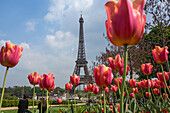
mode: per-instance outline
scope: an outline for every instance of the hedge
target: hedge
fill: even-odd
[[[19,100],[11,100],[3,99],[2,106],[3,107],[13,107],[16,106],[14,107],[18,106],[19,102]],[[57,105],[57,103],[58,105],[57,100],[49,100],[49,104],[52,105]],[[36,100],[34,102],[35,107],[37,105],[38,105],[40,101]],[[33,105],[33,101],[31,100],[29,100],[29,106],[32,106]],[[67,100],[63,100],[62,103],[63,104],[68,104],[68,101]],[[69,101],[69,104],[74,104],[74,101]],[[76,100],[76,104],[79,103],[83,103],[81,102],[77,102]]]

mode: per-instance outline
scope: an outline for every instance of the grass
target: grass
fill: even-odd
[[[71,111],[70,106],[69,109],[67,105],[62,105],[64,106],[57,106],[51,107],[50,106],[49,111],[52,111],[49,113],[61,113],[67,110],[70,111]],[[2,113],[17,113],[18,111],[18,109],[15,109],[11,110],[3,110]],[[85,108],[85,105],[83,105],[79,106],[76,107],[78,111],[79,108]],[[39,113],[38,109],[37,108],[33,108],[37,111],[34,113]],[[28,110],[32,112],[34,112],[32,110],[34,109],[30,108]]]

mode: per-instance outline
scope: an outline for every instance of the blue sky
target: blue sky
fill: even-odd
[[[20,60],[17,66],[9,70],[6,83],[6,86],[17,86],[30,85],[27,78],[28,74],[32,73],[37,72],[41,75],[44,73],[53,73],[55,77],[55,85],[64,88],[65,83],[69,82],[69,78],[73,72],[75,65],[75,61],[77,57],[78,42],[79,30],[79,24],[80,12],[82,11],[83,16],[84,20],[84,29],[85,45],[86,57],[88,62],[88,66],[90,66],[92,61],[95,61],[97,55],[101,55],[99,53],[105,51],[105,47],[107,46],[107,42],[103,36],[103,33],[107,34],[105,28],[106,13],[104,5],[108,0],[0,0],[0,47],[4,46],[6,41],[10,41],[14,44],[23,46],[24,50]],[[2,87],[3,80],[5,71],[5,67],[0,65],[0,87]]]
[[[41,75],[44,73],[54,73],[56,86],[63,87],[69,80],[69,78],[73,72],[74,67],[77,56],[79,25],[80,12],[82,11],[84,20],[84,30],[86,57],[88,62],[88,66],[90,66],[91,62],[95,60],[96,56],[100,54],[100,52],[104,51],[107,45],[107,41],[103,38],[103,33],[105,33],[105,26],[106,14],[105,10],[104,5],[108,0],[71,0],[16,0],[0,0],[0,16],[1,14],[0,23],[0,47],[4,46],[6,41],[10,41],[16,45],[20,45],[24,47],[23,54],[17,66],[9,70],[6,83],[6,86],[18,86],[29,85],[29,82],[27,78],[28,74],[32,73],[36,71]],[[0,66],[0,75],[1,77],[0,82],[1,88],[4,75],[5,71],[5,67]]]

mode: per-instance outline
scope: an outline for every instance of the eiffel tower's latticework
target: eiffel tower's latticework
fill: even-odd
[[[91,82],[92,80],[92,78],[89,74],[87,63],[88,63],[86,59],[85,48],[84,36],[83,29],[83,25],[84,21],[82,17],[82,14],[79,20],[80,25],[79,36],[79,40],[78,51],[77,60],[75,61],[76,63],[73,73],[74,74],[78,74],[76,75],[80,76],[80,83],[87,84]],[[84,74],[86,75],[80,75],[80,68],[84,68]]]

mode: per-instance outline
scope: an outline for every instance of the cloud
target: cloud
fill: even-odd
[[[62,18],[68,15],[67,14],[67,13],[73,10],[79,11],[79,12],[84,9],[86,9],[92,6],[93,4],[93,0],[82,0],[84,1],[76,0],[72,1],[68,0],[51,0],[51,4],[48,10],[48,12],[45,16],[45,18],[44,16],[45,20],[53,22],[54,21],[62,21]]]
[[[27,21],[29,22],[26,22],[25,26],[26,24],[26,29],[27,33],[29,31],[34,31],[35,29],[35,27],[36,23],[32,21]]]
[[[58,49],[62,49],[72,46],[75,41],[75,36],[72,35],[71,32],[57,31],[56,31],[54,35],[49,35],[49,33],[46,37],[45,41],[48,45],[49,46],[52,48]]]
[[[23,42],[19,45],[21,46],[25,49],[30,49],[30,48],[29,44],[28,44],[24,42]]]
[[[3,37],[7,35],[3,33],[0,33],[0,37]]]

